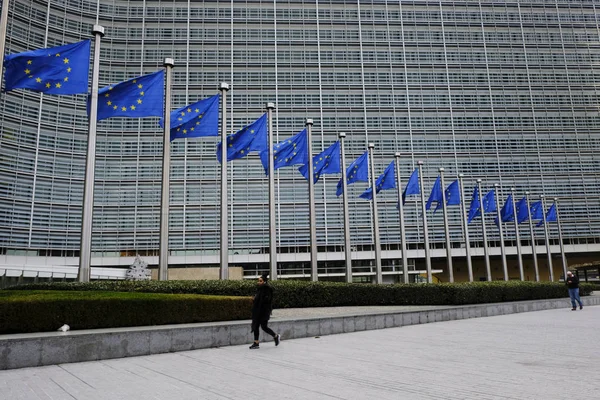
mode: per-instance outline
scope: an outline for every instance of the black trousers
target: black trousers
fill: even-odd
[[[263,320],[265,321],[257,321],[252,323],[252,328],[254,335],[254,340],[257,341],[259,340],[259,326],[265,332],[273,337],[276,335],[274,331],[268,327],[268,320]]]

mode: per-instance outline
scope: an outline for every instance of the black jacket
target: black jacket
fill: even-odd
[[[567,276],[567,280],[566,278],[568,288],[571,289],[578,288],[579,286],[579,280],[577,276],[573,275],[570,277]]]
[[[259,322],[268,321],[272,312],[272,308],[273,290],[271,286],[266,283],[259,286],[256,294],[254,298],[252,310],[252,322]]]

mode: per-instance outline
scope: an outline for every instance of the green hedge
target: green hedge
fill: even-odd
[[[209,296],[190,294],[169,295],[160,293],[140,293],[89,291],[42,291],[0,290],[0,334],[48,331],[55,331],[65,323],[75,330],[135,326],[143,326],[251,319],[252,297],[242,297]]]
[[[568,297],[568,292],[564,283],[539,282],[503,281],[466,283],[376,285],[372,284],[358,284],[280,280],[271,283],[275,291],[274,308],[346,306],[385,305],[454,305],[501,302]],[[49,283],[22,285],[12,289],[107,291],[171,293],[240,296],[253,296],[256,290],[256,283],[252,281],[233,281],[204,280],[200,281],[99,281],[87,283]],[[593,289],[593,285],[583,283],[580,290],[581,296],[589,295]]]

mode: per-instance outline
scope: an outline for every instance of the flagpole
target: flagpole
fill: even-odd
[[[536,282],[540,282],[539,270],[537,256],[535,238],[534,233],[533,222],[531,212],[531,208],[529,200],[529,192],[525,192],[526,201],[527,205],[529,219],[530,233],[532,252],[535,272],[535,276]]]
[[[346,135],[343,131],[339,133],[341,155],[342,173],[343,202],[344,222],[344,239],[345,255],[346,277],[346,283],[352,283],[352,266],[351,251],[350,230],[347,191],[348,187],[347,183],[345,153],[344,146],[344,142]]]
[[[518,216],[515,201],[515,187],[510,189],[511,192],[513,208],[513,215],[515,226],[515,236],[517,244],[517,250],[519,267],[520,279],[522,281],[524,281],[524,272],[522,254],[519,227]]]
[[[228,190],[227,175],[227,109],[226,96],[229,89],[229,84],[221,81],[219,88],[221,95],[221,171],[221,190],[220,221],[220,280],[229,280],[228,259],[229,252],[228,249],[228,220],[227,197]]]
[[[400,164],[400,158],[401,154],[399,152],[395,152],[396,175],[398,194],[398,203],[400,228],[401,242],[402,257],[403,279],[403,283],[409,283],[408,269],[408,265],[407,248],[406,240],[403,204],[401,183]]]
[[[312,141],[312,133],[313,119],[306,119],[307,137],[308,167],[309,199],[310,243],[311,265],[311,281],[318,281],[318,257],[317,253],[316,230],[315,200],[314,197],[314,175],[313,164]]]
[[[563,269],[563,276],[566,281],[567,268],[568,268],[564,246],[560,221],[558,206],[558,198],[553,198],[556,212],[557,219],[557,223],[559,238],[560,247]]]
[[[269,185],[269,250],[270,280],[277,280],[277,258],[276,241],[275,200],[274,177],[275,173],[274,168],[273,145],[273,125],[272,116],[275,105],[271,102],[267,102],[266,106],[268,122],[268,145]]]
[[[380,238],[378,218],[378,213],[376,195],[376,180],[374,168],[374,149],[375,145],[373,143],[369,143],[368,147],[369,151],[369,157],[370,173],[372,184],[372,204],[373,226],[374,248],[375,252],[376,274],[376,283],[379,284],[383,283],[382,278],[381,252],[380,245]]]
[[[166,74],[164,110],[163,154],[162,173],[161,198],[160,230],[159,253],[159,264],[158,279],[162,281],[168,280],[168,246],[169,224],[169,207],[170,175],[170,135],[171,125],[170,121],[171,105],[171,88],[172,70],[174,66],[174,60],[171,58],[165,58],[164,63]]]
[[[426,263],[427,280],[428,284],[433,282],[432,275],[431,260],[430,255],[429,242],[427,221],[426,210],[426,206],[424,190],[423,181],[423,161],[418,161],[419,177],[420,185],[421,201],[423,221],[423,225],[424,247]]]
[[[546,246],[548,265],[550,277],[550,281],[552,282],[554,281],[553,264],[552,265],[551,250],[549,240],[549,235],[546,218],[546,214],[545,201],[544,202],[545,196],[541,193],[540,198],[542,204],[543,218],[542,220],[544,228],[545,244]]]
[[[91,247],[93,215],[95,172],[96,140],[99,73],[99,67],[101,39],[104,35],[104,28],[99,25],[94,25],[92,32],[95,37],[94,53],[92,77],[90,111],[88,125],[88,139],[86,161],[86,168],[84,184],[84,191],[82,209],[82,226],[81,231],[78,282],[89,282],[90,278],[91,264]],[[3,6],[2,25],[2,51],[0,54],[0,58],[4,59],[4,42],[6,30],[6,21],[4,17],[5,8]],[[3,0],[3,5],[8,11],[8,0]],[[2,66],[0,63],[0,75],[2,71]]]
[[[0,19],[0,88],[2,87],[2,83],[4,75],[3,66],[5,49],[6,33],[7,29],[8,19],[9,0],[2,0],[2,7]]]
[[[486,265],[487,281],[492,281],[490,262],[488,247],[486,227],[485,220],[485,214],[483,204],[483,197],[481,189],[481,185],[482,179],[477,179],[478,190],[479,194],[479,203],[482,225],[482,229],[484,249],[485,265]]]
[[[451,244],[449,227],[448,223],[447,202],[445,189],[444,176],[444,167],[439,168],[441,188],[442,190],[442,202],[444,223],[444,227],[446,239],[446,243],[447,263],[449,275],[449,282],[454,283],[453,265],[451,253]]]
[[[468,227],[468,218],[466,209],[466,205],[464,199],[464,187],[463,182],[464,174],[458,174],[459,179],[461,202],[462,222],[465,244],[465,251],[467,263],[469,278],[469,282],[473,282],[473,273],[471,256],[471,252]]]
[[[501,249],[501,256],[504,276],[504,280],[507,281],[509,280],[507,263],[506,255],[506,251],[504,241],[503,225],[502,220],[500,204],[500,192],[499,194],[500,185],[496,183],[494,185],[496,193],[495,194],[495,199],[497,211],[499,232]]]

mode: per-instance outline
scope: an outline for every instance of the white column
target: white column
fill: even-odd
[[[525,192],[525,194],[527,205],[529,220],[530,233],[532,252],[533,259],[535,272],[535,278],[536,282],[540,282],[539,270],[537,256],[535,238],[534,233],[533,222],[531,212],[531,208],[529,200],[529,192]]]
[[[423,227],[424,245],[426,265],[427,277],[428,283],[432,283],[432,272],[428,233],[426,206],[424,190],[423,181],[423,161],[418,161],[419,176],[420,186],[421,201],[423,221]]]
[[[395,153],[396,176],[398,196],[399,221],[400,223],[401,247],[402,253],[403,283],[409,283],[408,269],[408,265],[407,248],[405,231],[404,214],[403,208],[404,208],[402,196],[401,174],[400,171],[400,158],[401,154],[398,152]]]
[[[464,174],[459,174],[459,179],[461,202],[462,220],[462,224],[464,236],[465,244],[465,252],[467,263],[469,279],[469,282],[473,282],[473,274],[470,243],[468,225],[468,216],[466,208],[466,203],[464,193],[464,184],[463,182]]]
[[[547,253],[547,259],[549,271],[550,281],[553,282],[554,280],[553,265],[552,261],[551,250],[549,240],[550,240],[549,235],[546,219],[545,197],[543,194],[539,196],[542,203],[543,221],[544,232],[546,249]]]
[[[313,163],[312,140],[312,133],[313,119],[307,119],[306,122],[307,135],[308,165],[308,175],[309,197],[309,219],[310,241],[311,267],[311,281],[318,281],[318,260],[316,236],[316,215],[314,193],[314,176]]]
[[[515,227],[515,236],[517,244],[517,249],[519,268],[520,278],[521,282],[525,280],[524,275],[524,271],[522,255],[522,251],[520,237],[518,217],[515,198],[515,188],[511,188],[512,201],[513,207],[513,215]]]
[[[487,278],[488,281],[492,281],[490,262],[489,255],[487,237],[486,227],[485,220],[485,214],[483,204],[483,198],[484,196],[481,189],[481,185],[482,179],[477,179],[478,190],[479,194],[479,203],[481,218],[482,229],[484,249],[484,255],[486,268]]]
[[[442,203],[444,224],[445,236],[446,249],[447,257],[447,264],[449,275],[449,282],[454,283],[453,266],[451,252],[452,251],[451,246],[450,234],[448,220],[447,202],[445,190],[444,173],[444,168],[439,168],[441,188],[442,188]]]
[[[226,96],[230,86],[226,83],[222,82],[219,87],[221,94],[221,170],[221,190],[220,221],[220,279],[225,280],[229,279],[228,262],[228,220],[227,197],[228,192],[227,169],[227,109]]]
[[[494,184],[495,190],[495,199],[497,211],[499,232],[501,248],[501,255],[503,270],[504,278],[505,282],[509,280],[505,248],[504,240],[503,227],[500,204],[500,194],[499,190],[500,186],[499,184]]]
[[[348,189],[346,173],[346,164],[345,157],[344,142],[346,135],[344,132],[339,133],[341,156],[342,177],[343,199],[344,227],[344,244],[345,250],[346,282],[351,284],[352,280],[352,271],[351,248],[349,214],[347,192]]]
[[[375,255],[376,271],[376,283],[380,284],[384,282],[382,282],[382,269],[381,260],[380,237],[379,229],[378,216],[376,193],[376,179],[374,169],[374,162],[373,158],[374,148],[374,144],[370,142],[368,146],[369,150],[369,162],[373,193],[372,202],[373,228],[374,246]]]
[[[554,204],[556,209],[557,223],[559,238],[560,247],[563,269],[563,276],[566,280],[567,267],[568,268],[564,246],[562,234],[562,230],[560,220],[558,205],[558,198],[554,197]]]
[[[272,116],[274,108],[274,103],[268,102],[266,106],[268,121],[268,153],[269,159],[268,163],[269,167],[269,174],[268,178],[269,182],[269,237],[269,249],[270,280],[277,280],[277,261],[276,238],[275,192],[274,185],[274,177],[275,173],[274,168],[273,145],[273,125]]]

